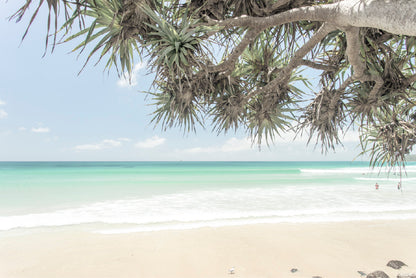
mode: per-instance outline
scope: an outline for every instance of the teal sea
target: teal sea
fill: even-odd
[[[90,229],[99,233],[125,233],[139,231],[149,231],[266,223],[290,223],[404,219],[416,219],[416,163],[409,163],[402,177],[402,189],[398,190],[399,175],[395,173],[387,174],[384,169],[370,169],[367,162],[0,162],[0,233],[6,231],[74,227]],[[374,186],[376,182],[381,186],[377,191]]]

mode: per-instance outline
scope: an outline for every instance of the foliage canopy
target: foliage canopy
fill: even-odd
[[[155,74],[152,95],[155,107],[153,121],[165,128],[179,126],[188,132],[195,130],[196,125],[204,125],[208,118],[217,133],[244,128],[256,143],[273,141],[275,136],[291,129],[308,134],[326,152],[341,143],[343,134],[349,127],[359,130],[363,153],[370,153],[371,165],[403,166],[406,158],[416,143],[415,70],[416,38],[412,32],[394,32],[392,28],[371,18],[371,13],[376,9],[383,16],[383,1],[361,0],[181,0],[45,0],[26,0],[25,4],[10,18],[20,21],[32,3],[36,7],[30,18],[28,29],[44,4],[48,10],[46,46],[54,48],[57,41],[82,40],[74,51],[89,51],[87,62],[94,56],[99,60],[105,59],[107,68],[115,66],[120,74],[131,73],[136,55],[148,61],[149,70]],[[312,96],[298,87],[299,82],[309,83],[301,73],[303,68],[312,68],[319,77],[320,90]]]

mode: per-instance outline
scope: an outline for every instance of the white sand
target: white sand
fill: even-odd
[[[398,273],[416,273],[416,221],[393,221],[299,224],[273,224],[255,225],[175,231],[169,231],[106,235],[87,232],[69,228],[63,229],[50,229],[28,233],[14,232],[0,233],[0,278],[102,278],[106,277],[191,278],[251,277],[256,278],[268,277],[281,278],[320,276],[324,278],[359,278],[358,269],[367,273],[377,270],[383,270],[392,277],[396,277]],[[400,270],[394,270],[386,266],[387,262],[392,259],[401,260],[409,265]],[[235,268],[234,276],[227,273],[230,266]],[[299,272],[291,273],[291,268],[297,268]]]

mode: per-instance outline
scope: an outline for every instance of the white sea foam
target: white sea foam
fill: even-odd
[[[358,168],[345,168],[325,169],[300,169],[301,173],[314,174],[319,175],[338,174],[355,174],[370,173],[375,172],[375,171],[368,168],[360,167],[356,167]]]
[[[0,230],[8,230],[16,228],[31,228],[47,226],[61,226],[98,223],[104,223],[115,227],[102,232],[124,232],[181,229],[262,223],[297,222],[323,222],[404,218],[409,219],[416,219],[416,191],[409,191],[404,194],[393,190],[376,192],[366,187],[359,186],[337,187],[311,187],[307,185],[299,185],[274,188],[247,188],[195,191],[159,195],[129,200],[118,200],[99,202],[68,209],[60,209],[47,212],[18,215],[0,216]],[[116,227],[121,224],[135,225],[135,227],[121,230]]]
[[[399,169],[390,169],[387,167],[373,167],[375,168],[369,167],[345,167],[341,168],[326,169],[318,168],[310,168],[300,169],[301,173],[307,174],[320,175],[343,174],[375,174],[373,175],[385,174],[394,175],[400,173]],[[401,170],[404,177],[407,173],[416,173],[416,166],[410,165]]]
[[[357,180],[368,181],[373,181],[380,182],[378,181],[396,182],[412,182],[416,181],[416,178],[414,177],[410,178],[406,178],[406,176],[404,176],[401,178],[396,176],[390,177],[380,177],[374,176],[376,177],[359,177],[353,178]]]

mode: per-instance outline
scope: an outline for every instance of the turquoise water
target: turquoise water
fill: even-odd
[[[388,175],[381,169],[371,170],[366,162],[0,162],[0,231],[22,228],[30,228],[94,224],[101,225],[98,232],[120,232],[194,228],[198,227],[235,225],[257,223],[300,222],[323,222],[382,219],[416,219],[416,164],[409,164],[402,180],[402,190],[397,190],[399,176],[392,173]],[[380,190],[373,189],[376,182],[380,184]]]

